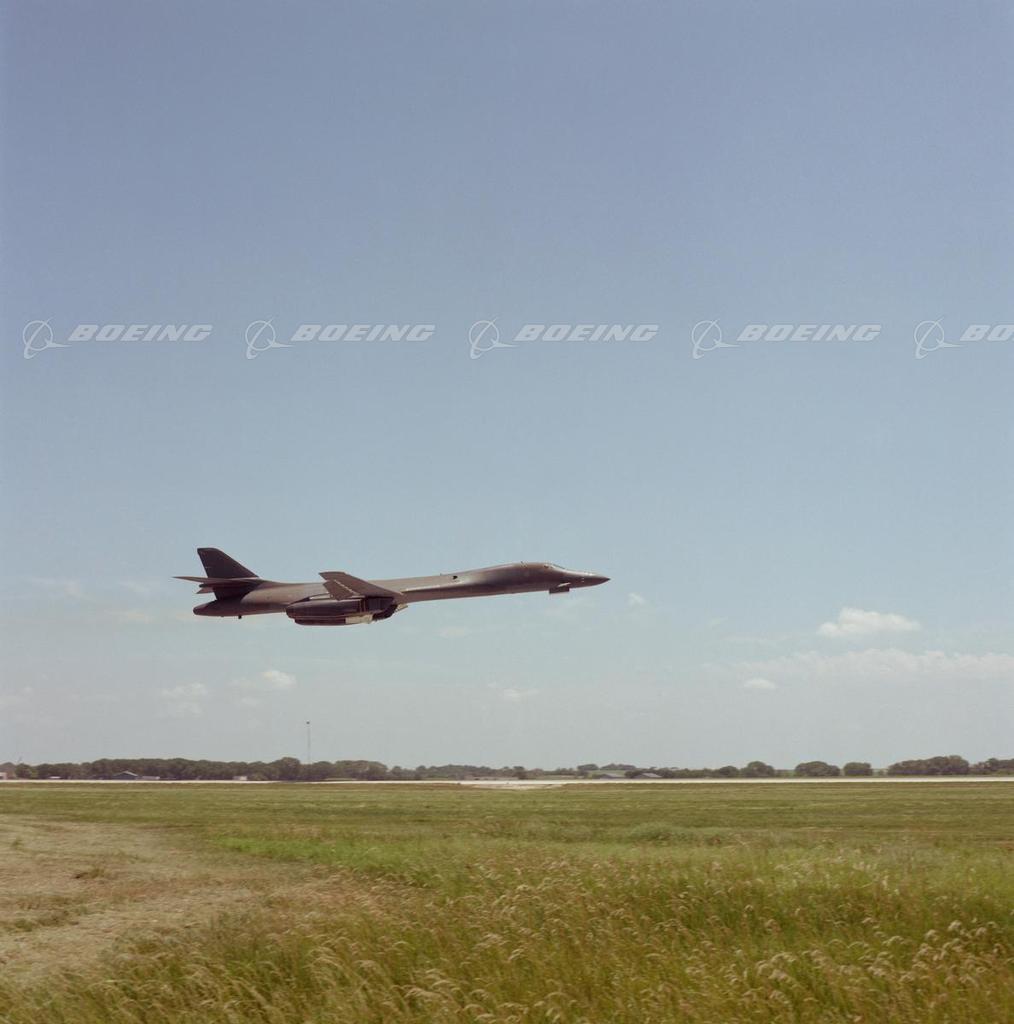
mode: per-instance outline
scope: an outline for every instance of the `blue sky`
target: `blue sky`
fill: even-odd
[[[1012,754],[1012,342],[959,342],[968,325],[1013,323],[1011,10],[1001,3],[784,3],[84,4],[8,3],[2,17],[2,450],[3,690],[0,696],[0,761],[138,754],[252,758],[302,754],[302,721],[314,720],[315,756],[549,765],[614,759],[676,765],[920,756],[955,751],[974,757]],[[388,578],[529,558],[603,571],[613,582],[592,592],[420,606],[369,628],[302,630],[285,620],[199,621],[189,587],[168,577],[199,571],[196,546],[217,545],[268,578],[311,579],[321,569]],[[424,343],[299,343],[246,358],[246,326],[266,318],[284,342],[300,324],[433,324]],[[524,342],[469,358],[469,326],[494,317],[505,341],[525,324],[656,324],[650,342]],[[714,319],[730,343],[747,324],[880,324],[871,342],[749,342],[692,356],[693,325]],[[24,357],[24,328],[38,320],[61,342],[79,324],[212,324],[202,343],[77,342]],[[927,320],[954,346],[915,357],[914,328]]]

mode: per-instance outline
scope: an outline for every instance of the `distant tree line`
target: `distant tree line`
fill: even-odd
[[[972,764],[956,754],[929,758],[907,760],[894,763],[887,770],[888,775],[903,776],[932,776],[1014,774],[1014,759],[990,758],[984,761]]]
[[[24,779],[104,780],[128,773],[143,779],[176,780],[235,780],[282,782],[340,780],[389,781],[459,780],[482,778],[649,778],[673,779],[869,777],[875,774],[900,776],[1014,775],[1014,759],[991,758],[971,764],[958,754],[900,761],[875,772],[870,763],[851,761],[841,766],[817,760],[802,762],[790,770],[777,768],[756,759],[741,767],[730,765],[714,768],[644,767],[624,763],[582,764],[572,768],[541,769],[518,766],[497,767],[466,764],[446,764],[405,768],[368,760],[319,761],[307,764],[291,756],[268,762],[219,761],[178,758],[107,758],[77,763],[65,762],[15,765],[14,776]]]

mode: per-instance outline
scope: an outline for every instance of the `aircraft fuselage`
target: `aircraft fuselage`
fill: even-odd
[[[430,576],[365,581],[342,574],[321,574],[341,578],[345,582],[305,583],[278,582],[250,576],[227,580],[208,578],[201,589],[216,589],[216,599],[193,609],[200,616],[231,617],[284,612],[299,624],[341,625],[385,619],[410,604],[427,601],[536,592],[561,593],[606,582],[607,577],[595,573],[570,570],[548,563],[513,563]],[[204,552],[218,549],[199,549]]]

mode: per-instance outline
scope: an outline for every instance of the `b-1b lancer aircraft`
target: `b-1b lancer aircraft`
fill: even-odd
[[[385,620],[409,604],[425,601],[544,591],[558,594],[607,582],[608,578],[600,574],[570,570],[548,563],[517,563],[424,577],[370,581],[339,571],[320,572],[323,583],[289,583],[264,580],[217,548],[197,548],[207,577],[183,576],[175,578],[199,583],[198,594],[214,593],[215,599],[192,609],[196,615],[227,617],[283,612],[297,624],[336,626]]]

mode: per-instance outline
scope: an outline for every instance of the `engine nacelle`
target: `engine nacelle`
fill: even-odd
[[[297,602],[286,607],[286,614],[292,619],[311,618],[333,618],[361,614],[365,611],[362,600],[357,598],[351,599],[310,599]]]
[[[286,614],[298,624],[305,625],[342,625],[369,622],[390,617],[397,609],[397,603],[386,597],[371,596],[346,599],[314,598],[293,603],[285,608]]]

